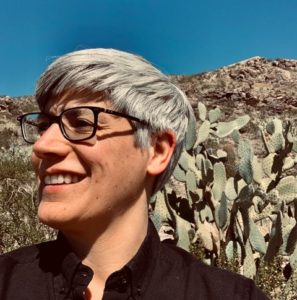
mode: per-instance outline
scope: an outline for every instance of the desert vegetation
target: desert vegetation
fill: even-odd
[[[220,122],[221,112],[219,108],[208,111],[204,104],[198,102],[197,115],[199,120],[197,131],[195,121],[189,129],[186,147],[175,170],[170,184],[152,199],[153,219],[162,238],[175,240],[177,245],[191,252],[204,261],[209,264],[235,271],[255,280],[259,286],[274,299],[296,299],[297,275],[297,180],[296,176],[297,156],[297,137],[292,134],[290,120],[283,121],[276,118],[259,122],[258,131],[259,141],[253,141],[259,151],[259,143],[263,146],[261,155],[256,155],[250,140],[243,138],[241,132],[251,119],[246,114],[228,122]],[[254,126],[249,129],[256,130]]]
[[[34,175],[31,165],[29,150],[23,146],[15,145],[15,138],[14,134],[9,136],[7,135],[8,131],[4,130],[0,136],[1,143],[0,154],[0,242],[0,253],[10,251],[22,246],[28,245],[53,238],[55,234],[52,230],[46,227],[39,222],[36,216],[37,201],[36,200],[36,187]]]

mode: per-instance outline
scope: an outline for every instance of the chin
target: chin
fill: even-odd
[[[62,224],[66,222],[64,221],[63,221],[56,217],[55,218],[51,216],[48,214],[46,215],[38,213],[38,217],[40,222],[56,230],[60,230],[66,225],[62,226],[64,225]]]
[[[42,223],[54,229],[58,230],[62,230],[70,226],[70,224],[73,224],[73,219],[70,215],[66,215],[65,212],[66,208],[64,206],[64,209],[59,205],[56,203],[41,202],[39,205],[38,210],[38,217],[41,223]]]

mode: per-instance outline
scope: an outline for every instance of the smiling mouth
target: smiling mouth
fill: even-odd
[[[76,183],[80,181],[80,179],[78,175],[64,174],[56,174],[54,175],[46,175],[44,178],[44,184],[47,185],[56,185],[67,184],[71,184]]]

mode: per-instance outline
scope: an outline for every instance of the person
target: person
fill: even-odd
[[[35,96],[41,112],[26,113],[19,117],[24,139],[33,144],[32,160],[38,183],[38,216],[41,222],[60,231],[56,240],[27,247],[2,255],[0,259],[0,299],[106,299],[184,299],[268,299],[250,280],[236,274],[205,265],[183,250],[171,244],[161,243],[154,227],[148,216],[148,205],[150,197],[162,188],[171,175],[182,151],[189,121],[193,116],[191,105],[182,91],[158,70],[141,57],[113,49],[88,49],[74,52],[59,58],[50,65],[38,81]]]

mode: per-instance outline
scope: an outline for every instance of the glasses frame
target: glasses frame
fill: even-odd
[[[84,141],[91,138],[95,136],[97,130],[99,113],[103,112],[109,114],[121,117],[123,117],[132,121],[135,121],[144,125],[146,125],[146,122],[136,117],[105,108],[90,106],[79,106],[77,107],[69,108],[65,110],[58,115],[57,116],[42,112],[33,112],[24,114],[17,117],[17,119],[20,123],[22,135],[26,143],[33,144],[37,141],[33,142],[27,140],[24,128],[24,120],[26,116],[33,114],[45,115],[49,120],[49,125],[47,129],[54,123],[58,124],[64,138],[71,142],[77,142]],[[89,109],[93,112],[94,116],[94,124],[92,133],[88,137],[80,139],[73,139],[69,137],[66,132],[62,121],[62,117],[64,113],[71,110],[75,110],[76,109]]]

